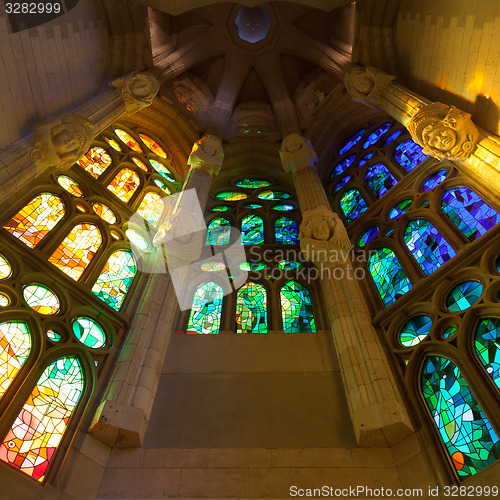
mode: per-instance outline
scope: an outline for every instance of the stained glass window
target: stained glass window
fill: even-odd
[[[374,153],[373,152],[369,152],[371,153],[368,153],[359,161],[358,166],[360,167],[366,163],[369,159],[371,159]]]
[[[160,219],[164,209],[164,204],[161,196],[157,193],[149,192],[144,197],[137,211],[137,213],[153,226],[156,227]]]
[[[96,202],[92,204],[92,208],[95,214],[105,221],[110,224],[115,224],[117,220],[116,216],[112,210],[105,204]]]
[[[331,179],[332,179],[336,176],[340,175],[342,173],[348,168],[349,168],[352,163],[355,159],[355,155],[350,155],[339,162],[332,171],[329,177]]]
[[[344,154],[360,141],[366,129],[363,128],[354,134],[341,148],[339,152],[340,155]]]
[[[433,189],[439,185],[439,184],[446,179],[448,173],[446,169],[442,169],[432,174],[423,182],[422,187],[423,191],[428,191]]]
[[[475,346],[476,352],[487,373],[492,379],[500,390],[500,318],[481,318],[475,334]]]
[[[102,327],[97,322],[90,318],[86,317],[78,317],[73,320],[72,327],[73,332],[78,340],[88,347],[93,348],[98,348],[103,347],[106,343],[106,335]]]
[[[62,200],[56,195],[49,193],[40,193],[24,207],[8,222],[3,227],[21,241],[31,248],[35,247],[63,217],[65,213],[65,209]]]
[[[483,290],[482,284],[476,281],[465,281],[456,285],[450,292],[446,299],[446,305],[449,310],[454,312],[466,310],[479,300]]]
[[[153,179],[155,184],[167,194],[169,195],[173,192],[172,191],[168,185],[160,179],[154,178],[156,179]]]
[[[115,132],[117,135],[122,141],[125,144],[131,149],[139,153],[142,153],[142,150],[138,142],[127,132],[121,129],[115,128]]]
[[[242,245],[259,245],[264,243],[264,226],[262,218],[255,215],[248,215],[242,219],[241,240]]]
[[[376,164],[370,167],[369,167],[365,176],[365,179],[368,185],[376,197],[379,198],[389,191],[392,187],[396,185],[398,181],[390,172],[386,166],[382,164]]]
[[[5,307],[9,305],[10,305],[11,302],[9,297],[4,292],[0,292],[0,307]]]
[[[201,270],[202,270],[206,272],[217,272],[226,269],[226,265],[221,262],[215,261],[204,261],[200,266]]]
[[[226,205],[216,205],[211,208],[212,211],[217,212],[222,212],[232,210],[232,207],[230,207]]]
[[[83,190],[79,184],[71,178],[60,174],[57,178],[58,183],[67,191],[76,197],[83,197]]]
[[[383,148],[384,147],[388,145],[397,139],[402,133],[402,131],[401,130],[397,130],[395,131],[387,137],[383,144]]]
[[[239,289],[237,294],[236,317],[236,333],[267,333],[267,295],[264,286],[258,283],[248,281]]]
[[[412,170],[418,165],[425,160],[428,156],[422,153],[422,148],[411,140],[408,140],[401,143],[395,148],[394,154],[394,158],[408,173]]]
[[[296,208],[292,205],[288,204],[276,204],[278,205],[274,205],[272,208],[277,211],[291,211],[295,209]]]
[[[277,267],[282,270],[288,271],[292,271],[297,270],[303,267],[303,262],[297,261],[289,261],[283,260],[279,262]]]
[[[267,190],[269,191],[263,191],[258,194],[258,198],[264,200],[284,200],[289,198],[292,196],[288,193],[283,191]]]
[[[161,146],[155,141],[150,137],[145,134],[139,132],[139,136],[144,143],[152,152],[165,159],[167,158],[167,155]]]
[[[47,469],[63,436],[72,414],[78,403],[84,388],[84,379],[81,365],[76,357],[65,357],[55,361],[46,368],[39,379],[36,386],[0,446],[0,459],[17,468],[22,472],[40,481],[44,479]]]
[[[31,353],[31,338],[27,323],[16,321],[0,322],[0,398],[2,397]]]
[[[145,163],[143,162],[138,158],[134,156],[132,156],[132,159],[135,165],[145,172],[149,172],[149,170]]]
[[[187,332],[189,334],[219,334],[222,307],[223,291],[220,286],[213,282],[209,282],[199,285],[195,292]]]
[[[244,271],[250,272],[253,271],[258,271],[263,269],[266,267],[264,263],[259,261],[250,261],[246,262],[243,262],[239,264],[239,268]]]
[[[168,167],[166,167],[163,163],[153,159],[150,159],[149,161],[155,170],[163,177],[168,181],[173,183],[175,182],[175,178],[171,172]]]
[[[343,194],[340,200],[340,204],[341,208],[344,213],[349,224],[351,222],[355,219],[362,213],[368,209],[365,201],[362,197],[359,191],[355,189],[352,189],[343,193]]]
[[[426,315],[419,315],[413,317],[404,324],[399,333],[399,342],[405,347],[412,347],[423,341],[429,333],[432,325],[432,321],[430,317]]]
[[[123,168],[118,173],[107,187],[110,191],[127,204],[140,185],[140,179],[137,173],[128,168]]]
[[[206,244],[209,245],[225,245],[229,244],[230,240],[231,226],[230,222],[226,219],[218,217],[220,218],[213,219],[208,225],[207,239]]]
[[[274,224],[275,228],[275,232],[276,244],[299,244],[299,234],[297,222],[294,219],[286,217],[281,217],[276,220]]]
[[[97,178],[111,165],[112,161],[111,157],[103,147],[92,147],[78,162],[78,164],[93,177]],[[112,147],[116,147],[110,142],[111,140],[106,138]],[[118,147],[118,151],[122,150]],[[113,142],[117,145],[116,141]]]
[[[450,326],[445,329],[442,334],[443,338],[448,339],[446,338],[450,338],[456,333],[457,329],[455,326]]]
[[[224,191],[216,194],[216,198],[226,201],[239,201],[248,198],[248,195],[244,193],[235,191]]]
[[[54,342],[58,342],[62,337],[62,335],[52,329],[48,329],[46,333],[48,338],[52,341]]]
[[[389,218],[393,220],[394,219],[396,219],[406,212],[410,207],[412,203],[412,199],[406,199],[401,201],[397,204],[391,210],[389,214]]]
[[[365,246],[378,234],[379,228],[376,226],[370,228],[364,232],[362,234],[358,240],[358,244],[361,248]]]
[[[7,259],[2,255],[0,253],[0,279],[4,279],[9,277],[11,273],[11,266]]]
[[[144,250],[148,249],[149,245],[147,240],[138,232],[133,229],[126,229],[125,233],[127,237],[133,245],[135,245],[138,249],[143,250]]]
[[[283,331],[286,333],[307,333],[316,332],[315,321],[309,292],[304,285],[296,281],[290,280],[284,284],[281,289],[280,296],[283,325]]]
[[[410,221],[404,232],[404,242],[426,275],[429,275],[455,255],[455,251],[450,246],[434,226],[428,221],[424,219],[418,219]]]
[[[126,250],[117,250],[111,255],[92,288],[92,292],[111,307],[118,311],[121,307],[130,286],[135,276],[137,269],[134,258],[131,252]]]
[[[483,201],[478,195],[471,190],[465,187],[459,187],[445,191],[442,198],[441,205],[442,210],[466,237],[471,241],[479,237],[500,222],[500,214]]]
[[[41,314],[46,315],[52,315],[58,312],[60,307],[60,302],[56,294],[46,286],[44,285],[34,283],[26,286],[23,290],[23,296],[26,302],[32,309]]]
[[[59,246],[49,259],[49,261],[73,279],[78,280],[93,257],[101,245],[102,239],[101,233],[97,226],[89,223],[83,223],[75,226],[70,233]]]
[[[421,390],[435,426],[441,439],[445,446],[460,479],[465,479],[477,473],[500,458],[500,451],[499,440],[482,409],[457,366],[449,359],[439,356],[428,356],[423,365],[421,375]]]
[[[246,178],[237,182],[236,185],[237,186],[241,188],[253,189],[266,187],[270,185],[271,184],[268,180],[250,178]]]
[[[388,306],[395,302],[395,301],[409,291],[412,287],[411,283],[398,260],[394,252],[388,248],[381,248],[375,250],[372,254],[368,263],[368,267],[375,284],[385,305]]]
[[[106,142],[114,149],[117,151],[121,152],[122,150],[120,146],[116,140],[112,138],[106,137],[105,138]]]
[[[385,123],[370,134],[367,139],[363,145],[363,149],[365,149],[376,143],[379,139],[381,137],[385,134],[390,127],[390,123]]]
[[[249,209],[258,209],[263,207],[263,205],[254,203],[247,203],[242,205],[242,208]]]
[[[339,191],[342,187],[350,181],[351,177],[351,176],[348,175],[344,177],[338,182],[334,185],[334,192],[335,192]]]

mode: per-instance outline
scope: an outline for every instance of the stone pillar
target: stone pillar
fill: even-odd
[[[150,73],[132,73],[111,83],[113,89],[97,96],[85,104],[75,109],[72,114],[65,114],[49,118],[34,125],[34,129],[31,135],[21,139],[0,153],[0,198],[6,200],[24,185],[49,167],[68,169],[87,152],[95,136],[124,114],[132,114],[151,104],[159,89],[158,81]]]
[[[152,269],[160,272],[152,273],[146,285],[145,292],[136,311],[117,366],[93,420],[90,431],[96,438],[112,447],[127,448],[141,447],[146,432],[162,371],[174,319],[182,301],[172,279],[173,273],[180,266],[186,266],[199,258],[203,245],[201,238],[204,234],[199,228],[201,223],[204,227],[203,214],[210,186],[211,176],[219,172],[223,158],[222,143],[216,136],[206,136],[194,145],[188,163],[191,167],[181,193],[171,196],[176,200],[174,205],[166,208],[158,225],[158,230],[154,238],[155,255],[150,256],[150,263],[161,259],[161,266],[153,264]],[[192,207],[192,197],[186,202],[188,192],[195,189],[200,206]],[[171,273],[166,273],[165,260]]]
[[[370,314],[354,272],[350,257],[351,244],[346,231],[340,219],[331,209],[314,166],[317,157],[309,141],[297,134],[292,134],[284,138],[280,154],[285,172],[292,172],[303,216],[299,234],[301,250],[318,268],[325,304],[329,317],[333,339],[339,359],[346,396],[358,445],[365,447],[391,446],[412,432],[412,427],[380,340],[371,320]]]
[[[354,100],[374,108],[385,111],[407,127],[414,141],[422,147],[424,153],[440,160],[452,160],[460,162],[468,168],[473,175],[495,186],[499,184],[500,164],[500,138],[476,126],[471,119],[471,115],[451,106],[437,102],[433,103],[393,81],[395,77],[387,74],[376,68],[356,66],[347,71],[344,78],[345,85]]]

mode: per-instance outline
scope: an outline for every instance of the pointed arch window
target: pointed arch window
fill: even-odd
[[[379,163],[369,167],[365,175],[365,179],[369,187],[375,196],[379,198],[386,194],[390,189],[396,185],[398,181],[385,165]]]
[[[276,220],[274,225],[275,227],[275,234],[276,244],[299,244],[299,234],[297,222],[293,219],[288,217],[281,217]]]
[[[35,387],[15,421],[0,445],[0,459],[4,461],[37,480],[43,481],[48,468],[67,427],[69,421],[79,401],[84,389],[84,377],[82,367],[76,357],[64,357],[53,362],[44,370]]]
[[[230,243],[231,225],[227,219],[219,217],[220,218],[213,219],[208,225],[207,241],[206,242],[207,245],[226,245]]]
[[[134,171],[128,168],[123,168],[118,173],[107,187],[107,188],[121,200],[126,203],[128,203],[140,185],[140,179],[138,174]]]
[[[154,227],[156,227],[162,214],[164,209],[164,205],[162,200],[162,196],[157,193],[151,192],[145,193],[145,195],[137,211],[138,214],[142,217],[150,224]]]
[[[238,291],[237,295],[236,316],[236,333],[267,333],[267,294],[263,285],[248,280]]]
[[[403,168],[408,172],[409,172],[426,159],[429,157],[427,155],[423,154],[422,149],[420,146],[411,140],[407,140],[402,142],[395,147],[394,154],[394,158],[399,164]]]
[[[475,334],[475,347],[477,355],[480,361],[488,374],[492,379],[499,390],[500,388],[500,318],[481,318]]]
[[[490,423],[457,366],[447,358],[439,356],[428,356],[425,360],[422,368],[420,380],[420,388],[423,396],[441,440],[444,444],[460,479],[465,479],[477,473],[500,458],[500,445],[499,440]]]
[[[252,214],[253,215],[248,215],[242,219],[241,241],[243,245],[259,245],[264,243],[264,224],[262,218]]]
[[[284,284],[281,290],[280,295],[283,329],[284,333],[307,333],[316,332],[315,322],[310,295],[306,286],[294,280],[290,280]]]
[[[50,257],[49,261],[66,274],[75,280],[78,280],[101,245],[102,241],[102,236],[100,230],[96,225],[88,223],[83,223],[75,226],[69,234]]]
[[[211,281],[200,284],[194,293],[193,302],[188,325],[187,334],[218,334],[220,329],[221,316],[222,310],[223,290],[221,286]]]
[[[34,198],[25,206],[10,220],[3,227],[30,248],[34,248],[38,243],[44,239],[47,235],[63,217],[65,213],[64,205],[60,197],[52,193],[41,193]]]
[[[348,223],[350,223],[355,219],[362,213],[368,209],[365,201],[362,197],[359,191],[355,189],[352,189],[345,192],[342,196],[340,200],[340,204],[342,211],[343,211]]]
[[[405,229],[404,234],[404,242],[426,275],[429,275],[454,256],[455,252],[431,222],[425,219],[411,220]]]

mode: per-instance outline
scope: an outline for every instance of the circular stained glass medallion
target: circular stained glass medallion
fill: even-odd
[[[268,190],[269,191],[264,191],[258,194],[258,198],[264,200],[283,200],[288,199],[292,196],[290,194],[284,191],[280,191]]]
[[[48,329],[46,333],[48,338],[52,341],[55,342],[59,341],[62,338],[61,334],[60,334],[54,330],[50,329]]]
[[[58,183],[68,192],[76,197],[83,197],[83,190],[78,183],[71,178],[60,174],[57,178]]]
[[[0,307],[5,307],[9,305],[10,303],[10,299],[5,293],[1,292],[0,293]]]
[[[224,270],[226,267],[222,262],[212,261],[204,261],[200,266],[201,270],[208,272],[215,272]]]
[[[12,271],[11,266],[9,262],[4,256],[0,254],[0,279],[4,279],[8,278],[11,274]]]
[[[103,347],[106,343],[106,335],[102,327],[97,322],[90,318],[81,316],[83,317],[78,317],[73,320],[72,328],[74,333],[78,340],[88,347],[93,348],[98,348]]]
[[[363,247],[367,245],[378,233],[380,229],[376,226],[370,228],[363,233],[358,240],[358,246]]]
[[[276,204],[278,205],[274,205],[272,208],[277,211],[290,211],[295,210],[295,207],[293,205],[289,204]]]
[[[483,290],[483,286],[480,282],[471,280],[462,282],[453,287],[446,298],[446,305],[449,310],[455,312],[466,310],[479,300]]]
[[[242,179],[236,183],[236,186],[241,188],[252,189],[261,188],[266,187],[272,185],[269,181],[261,179],[249,178],[244,178],[246,179]]]
[[[167,155],[161,146],[155,141],[150,137],[142,133],[139,133],[139,136],[144,143],[151,151],[159,156],[164,159],[167,159]]]
[[[303,262],[297,261],[289,261],[283,260],[278,263],[278,268],[282,270],[288,271],[297,270],[303,267]]]
[[[149,159],[149,161],[155,170],[163,177],[170,182],[174,183],[175,182],[175,178],[167,166],[163,164],[163,163],[153,159]]]
[[[389,213],[389,218],[394,220],[395,219],[396,219],[406,212],[410,207],[412,203],[412,199],[406,199],[401,201],[393,207]]]
[[[117,128],[116,127],[115,132],[122,142],[135,152],[142,153],[142,149],[137,141],[127,132],[121,129]]]
[[[248,195],[244,193],[236,191],[224,191],[216,194],[216,198],[225,201],[239,201],[248,198]]]
[[[35,311],[43,315],[52,315],[58,312],[60,308],[60,301],[56,294],[50,289],[47,286],[35,283],[33,283],[24,287],[23,292],[23,296],[27,304]]]
[[[146,172],[148,172],[148,169],[146,165],[137,157],[133,156],[132,159],[133,161],[136,165],[138,167],[142,170]]]
[[[106,205],[100,202],[92,203],[92,208],[95,214],[105,221],[110,224],[115,224],[117,220],[116,216],[112,210]]]
[[[457,330],[456,326],[449,326],[443,331],[442,336],[446,339],[451,337],[454,336]]]
[[[263,262],[257,261],[248,261],[239,264],[239,268],[244,271],[250,272],[253,271],[257,271],[261,270],[265,268],[265,264]]]
[[[127,237],[130,241],[134,245],[141,250],[145,250],[148,249],[149,245],[147,241],[140,233],[133,229],[126,229],[125,233]]]
[[[405,323],[398,334],[399,342],[405,347],[412,347],[423,341],[429,333],[432,325],[432,319],[426,315],[419,315],[413,317]]]

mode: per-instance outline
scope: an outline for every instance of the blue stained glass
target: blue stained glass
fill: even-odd
[[[365,149],[376,143],[382,135],[384,135],[390,127],[390,123],[385,123],[369,135],[366,141],[363,145],[363,149]]]
[[[436,187],[443,181],[444,181],[448,173],[446,169],[442,169],[432,174],[428,177],[426,179],[422,185],[422,189],[425,191],[428,191]]]
[[[432,326],[432,319],[426,315],[419,315],[413,317],[404,324],[399,333],[399,340],[402,345],[406,347],[412,347],[419,344],[421,342],[426,338],[430,331]]]
[[[332,171],[328,179],[332,179],[337,176],[343,173],[353,162],[355,158],[355,155],[350,155],[339,162]]]
[[[384,140],[383,147],[384,147],[388,145],[398,138],[402,133],[402,130],[396,130],[396,131],[389,135],[385,141]]]
[[[455,255],[455,251],[450,246],[434,226],[428,221],[424,219],[410,220],[410,222],[405,229],[404,234],[404,240],[406,245],[426,275],[429,275]]]
[[[377,226],[375,226],[370,228],[363,233],[358,240],[358,246],[363,247],[367,245],[378,233],[379,229]]]
[[[500,449],[499,440],[490,423],[457,366],[449,359],[439,356],[428,356],[423,364],[420,380],[421,390],[435,426],[441,439],[444,444],[459,478],[463,480],[477,473],[500,458]]]
[[[370,167],[369,167],[365,176],[365,180],[372,191],[377,198],[381,197],[397,184],[397,179],[391,174],[386,166],[382,164],[376,164]]]
[[[299,244],[298,227],[297,223],[294,219],[286,217],[281,217],[275,220],[275,232],[276,244]]]
[[[351,178],[352,177],[348,175],[344,177],[341,180],[335,184],[334,188],[334,192],[336,192],[340,190],[344,185],[348,183]]]
[[[472,306],[478,300],[482,293],[483,289],[482,284],[476,281],[465,281],[460,283],[452,289],[446,299],[446,305],[450,311],[456,312],[465,310]]]
[[[263,205],[254,203],[247,203],[249,204],[244,204],[243,203],[242,208],[249,209],[258,209],[263,207]]]
[[[241,240],[242,245],[259,245],[264,243],[264,227],[262,218],[255,215],[249,215],[244,217],[242,221]]]
[[[295,207],[293,205],[287,204],[277,204],[279,205],[274,205],[272,208],[277,211],[290,211],[295,210]]]
[[[304,285],[296,281],[290,280],[284,284],[281,289],[280,296],[283,325],[283,331],[286,333],[311,333],[316,332],[315,321],[309,292]]]
[[[365,127],[354,134],[342,147],[339,152],[340,156],[348,151],[361,140],[362,137],[366,130]]]
[[[500,271],[500,258],[499,258],[496,263],[496,268],[499,273]]]
[[[408,172],[409,172],[426,159],[429,157],[422,153],[422,148],[411,140],[408,140],[401,143],[395,148],[394,153],[394,159]]]
[[[199,285],[195,292],[187,331],[188,334],[219,334],[222,307],[223,291],[219,285],[213,282],[207,282]]]
[[[390,219],[393,220],[399,217],[409,209],[412,203],[412,199],[406,199],[401,201],[390,211],[389,216]]]
[[[370,272],[381,297],[385,305],[389,306],[406,293],[412,288],[410,281],[405,273],[394,252],[388,248],[379,248],[374,251],[369,259],[368,266]]]
[[[208,228],[206,244],[209,245],[224,245],[229,244],[230,240],[230,236],[231,226],[230,222],[226,219],[222,218],[215,218],[208,224]]]
[[[458,187],[449,190],[444,193],[442,198],[441,205],[443,211],[464,235],[471,241],[482,235],[494,226],[500,221],[500,214],[483,201],[478,195],[468,188],[464,187]]]
[[[248,281],[239,289],[237,294],[236,317],[236,333],[267,333],[267,295],[264,286],[258,283]]]
[[[368,153],[359,161],[358,166],[360,167],[366,163],[372,157],[374,153],[373,152],[369,152],[371,153]]]
[[[498,389],[500,389],[500,318],[481,318],[475,334],[475,346],[476,352],[487,373],[493,380]]]
[[[449,326],[443,331],[443,335],[442,333],[443,338],[447,339],[451,337],[456,334],[457,328],[454,326]]]
[[[348,191],[344,192],[340,200],[340,206],[343,211],[348,222],[349,223],[355,219],[362,213],[368,209],[366,203],[357,189],[353,189]]]

